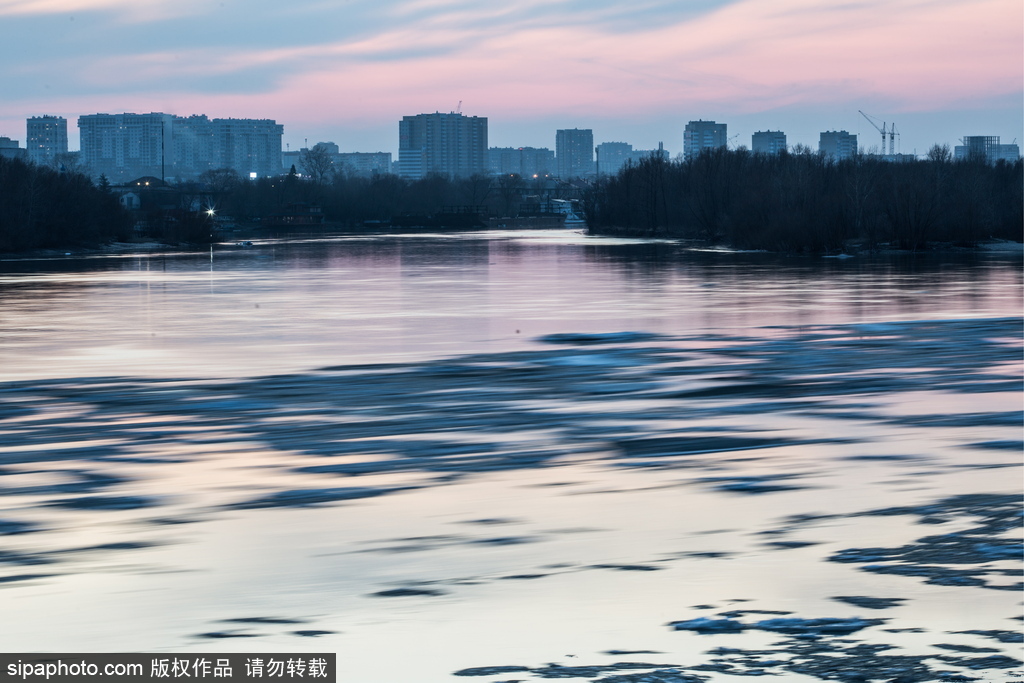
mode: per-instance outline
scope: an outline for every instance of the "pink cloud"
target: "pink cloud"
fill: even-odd
[[[936,108],[967,100],[1020,92],[1024,78],[1020,5],[1002,0],[930,3],[896,0],[883,6],[864,3],[841,10],[805,0],[769,3],[747,0],[690,22],[621,34],[571,26],[525,29],[508,34],[461,35],[454,28],[422,40],[415,32],[394,32],[360,43],[330,48],[332,68],[304,73],[278,91],[292,114],[310,117],[306,102],[330,107],[336,117],[371,118],[420,109],[451,108],[460,98],[482,112],[499,109],[506,115],[529,116],[557,111],[626,114],[640,110],[666,111],[698,105],[752,111],[801,102],[847,101],[858,98],[885,98],[904,110]],[[471,45],[467,49],[412,61],[376,59],[396,47],[435,47],[440,44],[459,45],[461,41]]]
[[[510,26],[500,22],[501,7],[468,14],[464,4],[412,26],[399,22],[391,29],[352,41],[266,50],[231,51],[223,47],[173,54],[155,53],[136,58],[133,68],[141,94],[50,100],[54,111],[164,111],[225,116],[276,118],[291,125],[356,125],[395,121],[404,114],[453,109],[461,99],[466,113],[523,120],[557,114],[631,118],[714,109],[750,113],[796,104],[817,105],[864,100],[886,100],[893,111],[924,111],[1020,93],[1024,82],[1022,5],[1007,0],[897,0],[831,6],[814,0],[743,0],[694,19],[632,31],[613,31],[596,22],[582,24],[570,21]],[[232,73],[254,67],[273,67],[288,75],[264,92],[243,94],[184,92],[146,93],[144,89],[168,76]],[[121,80],[132,77],[108,63],[83,60],[86,73],[113,73]],[[456,5],[449,0],[423,0],[422,10]],[[480,24],[481,12],[495,21]]]

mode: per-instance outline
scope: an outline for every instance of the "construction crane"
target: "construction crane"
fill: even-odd
[[[888,133],[889,141],[889,155],[891,156],[895,154],[894,146],[895,136],[898,134],[894,124],[888,126],[886,122],[882,122],[881,128],[878,124],[877,120],[860,110],[858,110],[861,115],[880,133],[882,139],[881,152],[884,156],[886,145],[886,136]]]

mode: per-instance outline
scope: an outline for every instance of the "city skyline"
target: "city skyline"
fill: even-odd
[[[353,1],[343,5],[301,0],[286,7],[259,0],[210,2],[157,0],[143,5],[122,0],[0,0],[8,37],[0,48],[0,134],[23,141],[27,117],[59,115],[71,121],[84,114],[134,112],[203,113],[216,118],[272,118],[285,125],[285,144],[293,149],[316,140],[333,140],[346,150],[398,152],[393,122],[410,113],[457,110],[490,119],[490,146],[553,147],[555,129],[593,128],[596,142],[625,140],[639,148],[655,148],[660,140],[673,156],[682,150],[683,127],[690,119],[724,120],[742,145],[758,130],[784,130],[790,143],[814,146],[821,131],[846,129],[870,149],[873,131],[858,110],[899,126],[902,152],[923,154],[932,143],[955,145],[967,135],[1000,135],[1006,142],[1024,137],[1023,7],[1013,0],[904,0],[824,6],[805,0],[706,0],[685,4],[655,0],[638,5],[619,2],[525,1],[510,7],[484,7],[462,0]],[[78,148],[78,131],[69,126],[71,148]]]

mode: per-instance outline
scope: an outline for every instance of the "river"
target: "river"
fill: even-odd
[[[338,680],[362,683],[535,680],[554,677],[604,682],[733,680],[732,674],[783,674],[787,681],[825,680],[872,667],[922,681],[974,672],[997,677],[1020,672],[1021,255],[1013,252],[822,259],[695,249],[682,243],[592,237],[568,230],[356,236],[218,246],[208,252],[132,253],[0,261],[0,643],[12,651],[337,652]]]

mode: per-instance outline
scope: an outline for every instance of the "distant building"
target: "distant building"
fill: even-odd
[[[294,165],[297,173],[301,167],[301,150],[289,150],[282,153],[282,169],[284,173],[288,174]]]
[[[187,178],[196,177],[207,171],[221,167],[213,125],[206,115],[195,115],[187,117],[175,116],[172,123],[172,154],[168,157],[174,160],[167,171],[169,175]]]
[[[121,114],[97,114],[80,116],[78,121],[82,162],[93,175],[104,174],[112,180],[124,180],[141,176],[161,177],[173,163],[173,115],[159,113],[139,114],[125,113]]]
[[[753,133],[751,149],[754,154],[765,154],[769,155],[778,154],[787,150],[787,141],[786,134],[781,131],[760,131]]]
[[[853,158],[857,153],[857,136],[843,130],[841,131],[828,131],[820,133],[819,142],[819,152],[823,153],[829,158],[836,161]]]
[[[656,150],[634,149],[631,144],[619,142],[606,142],[596,146],[596,169],[599,176],[616,175],[627,164],[639,164],[643,159],[656,158],[668,160],[668,156],[661,142]]]
[[[1001,144],[995,157],[995,161],[1003,160],[1010,163],[1014,163],[1021,159],[1020,149],[1018,145],[1014,143],[1009,144]]]
[[[370,177],[392,173],[392,154],[388,152],[341,152],[339,146],[332,142],[318,142],[312,147],[326,152],[330,160],[332,172],[365,177]],[[291,165],[295,165],[297,171],[303,171],[302,157],[304,153],[309,152],[308,147],[294,152],[289,151],[282,155],[284,171],[290,172]]]
[[[399,151],[398,174],[408,179],[420,179],[431,173],[437,173],[450,177],[466,177],[479,173],[486,173],[488,165],[487,149],[487,117],[468,117],[460,113],[436,113],[405,116],[399,123]]]
[[[899,163],[908,163],[917,161],[917,157],[915,154],[897,153],[892,154],[878,155],[874,157],[884,161]]]
[[[1020,157],[1020,152],[1017,144],[1000,144],[1000,136],[967,136],[962,139],[964,144],[955,146],[954,155],[955,160],[964,160],[973,158],[982,159],[990,163],[995,163],[1001,159],[1011,163],[1016,162]]]
[[[121,181],[142,176],[192,178],[212,169],[229,168],[245,176],[267,176],[280,174],[283,127],[270,119],[210,119],[204,115],[181,117],[160,113],[142,114],[124,113],[80,116],[78,121],[81,137],[82,162],[92,174],[104,174],[113,181]]]
[[[392,173],[392,154],[388,152],[347,152],[334,154],[334,161],[336,169],[347,174],[368,177],[380,175],[386,175]]]
[[[556,131],[556,147],[555,151],[558,176],[564,180],[591,175],[594,173],[594,154],[593,133],[592,129],[577,129],[561,129]]]
[[[646,158],[657,158],[668,161],[669,157],[668,153],[664,148],[663,142],[658,142],[658,149],[642,150],[634,149],[631,154],[631,159],[634,163]]]
[[[216,149],[217,168],[230,168],[244,176],[253,177],[279,176],[282,164],[282,146],[283,126],[270,119],[229,119],[212,119]]]
[[[596,168],[598,175],[616,175],[622,167],[632,160],[634,151],[631,144],[622,142],[605,142],[596,146]]]
[[[6,137],[0,137],[0,157],[25,160],[28,160],[27,150],[19,147],[19,142]]]
[[[488,152],[489,170],[492,175],[504,175],[517,174],[525,178],[541,177],[554,174],[557,168],[555,161],[555,152],[548,148],[520,147],[507,147],[505,148],[489,148]]]
[[[695,158],[704,151],[727,147],[727,124],[708,121],[699,120],[689,122],[684,129],[683,144],[684,158],[688,160]]]
[[[67,121],[64,117],[50,116],[40,116],[27,119],[26,124],[27,130],[26,147],[29,160],[40,165],[53,164],[60,156],[68,153]]]

